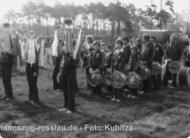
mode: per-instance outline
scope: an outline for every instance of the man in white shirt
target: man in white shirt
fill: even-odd
[[[38,90],[37,83],[38,76],[39,62],[39,55],[40,47],[37,45],[35,35],[33,31],[30,31],[28,40],[26,45],[25,52],[26,69],[27,81],[28,81],[29,89],[29,99],[31,103],[33,103],[38,104],[39,102]]]
[[[0,56],[1,74],[4,86],[6,96],[3,98],[7,101],[13,99],[13,94],[12,90],[11,77],[13,63],[13,59],[15,54],[15,47],[12,42],[12,39],[11,34],[9,28],[9,23],[4,23],[3,26],[3,30],[1,31],[0,38]]]

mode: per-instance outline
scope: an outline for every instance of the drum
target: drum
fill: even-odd
[[[88,71],[90,72],[86,74],[87,76],[87,81],[90,86],[95,87],[101,84],[102,82],[102,77],[99,71],[97,72],[93,70],[90,70],[92,71]]]
[[[116,88],[120,89],[124,87],[126,84],[127,80],[127,76],[123,73],[119,71],[115,70],[112,75],[112,81],[111,82],[113,87]]]
[[[140,64],[136,72],[140,75],[141,79],[144,80],[150,77],[151,76],[151,72],[150,71],[145,65],[141,64]]]
[[[160,64],[157,62],[153,62],[152,65],[151,69],[151,73],[152,75],[156,75],[161,74],[162,70],[161,64]]]
[[[178,83],[180,86],[183,85],[190,86],[190,67],[181,67],[178,73],[178,78],[177,76]]]
[[[190,67],[188,67],[187,70],[186,75],[187,79],[187,83],[190,88]]]
[[[171,60],[168,64],[168,68],[171,73],[173,73],[177,74],[177,73],[180,69],[180,61],[175,61]]]
[[[187,69],[189,68],[185,67],[181,67],[178,73],[177,80],[178,80],[178,84],[179,86],[186,85],[187,85],[187,78],[186,73],[187,75]]]
[[[104,77],[104,84],[108,86],[111,86],[112,84],[111,80],[112,82],[112,72],[111,71],[107,71],[104,76],[103,79]]]
[[[129,88],[142,88],[142,83],[143,85],[140,75],[136,74],[138,73],[133,72],[129,72],[127,75],[127,79],[126,84]]]

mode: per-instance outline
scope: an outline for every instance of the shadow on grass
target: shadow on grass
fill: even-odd
[[[0,137],[7,138],[17,138],[17,135],[11,131],[4,131],[0,130]]]
[[[22,111],[23,113],[30,117],[36,116],[36,115],[52,111],[56,111],[56,109],[51,107],[50,107],[43,103],[38,106],[36,106],[27,101],[21,101],[15,100],[13,103],[15,107],[16,105],[16,110]]]

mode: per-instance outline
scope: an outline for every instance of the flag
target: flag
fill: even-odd
[[[82,29],[80,29],[78,36],[78,37],[77,41],[76,46],[73,53],[73,58],[74,60],[78,57],[77,56],[81,43]]]

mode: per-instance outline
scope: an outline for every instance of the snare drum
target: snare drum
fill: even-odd
[[[176,61],[172,60],[168,63],[168,68],[171,73],[177,74],[180,69],[181,65],[180,67],[180,61]]]
[[[160,64],[157,62],[153,62],[152,65],[151,69],[151,73],[152,75],[156,75],[161,74],[162,69],[161,64]]]
[[[184,85],[188,85],[187,80],[187,72],[188,68],[186,67],[181,67],[178,73],[177,79],[178,81],[178,85],[180,86]]]

